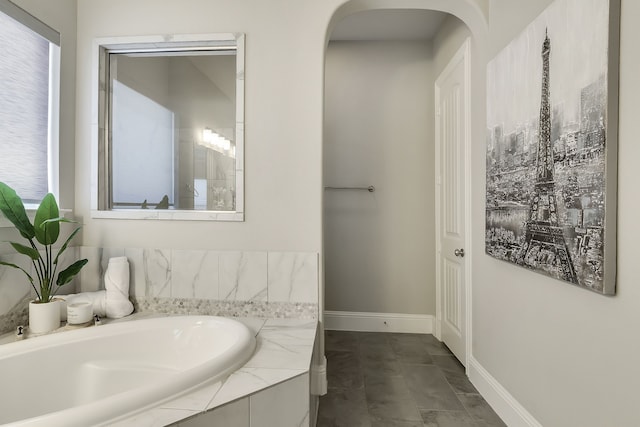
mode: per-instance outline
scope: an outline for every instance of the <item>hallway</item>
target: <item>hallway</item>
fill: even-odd
[[[326,331],[326,351],[328,367],[328,394],[321,397],[317,427],[496,427],[505,425],[479,394],[464,374],[463,368],[447,348],[431,335]]]

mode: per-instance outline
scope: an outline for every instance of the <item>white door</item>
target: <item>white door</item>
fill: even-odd
[[[465,287],[465,265],[469,255],[465,253],[465,230],[468,217],[465,208],[467,196],[468,162],[466,158],[469,147],[468,140],[469,136],[469,40],[468,38],[435,82],[436,109],[436,282],[437,307],[436,320],[436,336],[448,346],[462,364],[467,365],[467,291]]]

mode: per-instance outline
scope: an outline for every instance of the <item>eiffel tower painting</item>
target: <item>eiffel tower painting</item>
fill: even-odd
[[[607,124],[616,122],[617,106],[614,68],[608,60],[611,51],[608,42],[609,0],[584,0],[579,3],[565,0],[556,0],[487,65],[487,127],[485,249],[487,255],[602,294],[615,294],[616,131]],[[576,27],[585,30],[578,37]]]
[[[542,50],[543,65],[542,76],[542,88],[539,121],[539,135],[537,149],[536,172],[536,179],[534,191],[529,210],[529,218],[526,224],[526,233],[525,242],[521,251],[518,263],[535,269],[539,269],[564,280],[574,283],[578,283],[572,260],[564,237],[563,228],[559,225],[554,176],[554,158],[551,140],[551,118],[549,97],[550,93],[549,83],[549,64],[551,44],[546,30]]]

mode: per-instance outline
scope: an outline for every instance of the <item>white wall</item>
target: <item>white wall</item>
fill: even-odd
[[[473,356],[539,423],[545,426],[615,426],[619,427],[640,425],[638,390],[640,386],[640,367],[636,360],[640,345],[640,288],[637,276],[637,243],[640,238],[637,213],[640,208],[636,183],[640,177],[636,162],[640,157],[640,146],[637,142],[637,100],[640,96],[637,72],[640,67],[640,54],[636,46],[640,35],[636,20],[640,13],[640,3],[634,0],[622,0],[620,72],[618,182],[618,266],[617,296],[604,297],[491,258],[484,254],[484,200],[476,197],[473,206],[473,296]],[[551,0],[490,0],[490,46],[489,59],[495,55],[549,4]],[[477,150],[474,160],[474,193],[484,195],[484,156]]]
[[[321,247],[321,158],[324,40],[329,20],[338,0],[327,2],[294,2],[282,0],[272,2],[223,0],[214,2],[201,0],[175,1],[79,0],[78,5],[78,86],[76,211],[85,224],[84,245],[99,247],[145,247],[199,249],[285,250],[319,252]],[[133,221],[91,219],[89,211],[90,192],[91,88],[91,47],[93,38],[110,36],[210,32],[246,32],[246,90],[245,103],[246,121],[245,198],[246,222],[240,223]]]
[[[267,2],[253,0],[244,2],[193,0],[178,2],[163,0],[79,0],[78,5],[78,44],[77,93],[76,210],[86,224],[84,244],[92,246],[138,246],[190,248],[304,250],[319,251],[322,245],[321,218],[322,188],[322,122],[324,53],[327,30],[336,11],[346,0],[332,0],[319,2],[279,0]],[[208,32],[243,32],[247,34],[246,57],[246,161],[245,223],[218,223],[94,220],[89,216],[91,116],[91,44],[94,37]],[[474,0],[466,0],[454,5],[445,0],[406,0],[392,3],[394,7],[423,7],[432,4],[438,9],[455,9],[475,18],[482,13]],[[384,7],[384,3],[355,1],[335,15],[336,20],[350,8]]]
[[[434,75],[436,79],[448,64],[451,59],[459,49],[467,38],[471,36],[469,28],[461,21],[453,15],[449,15],[443,22],[433,41],[433,47]]]
[[[375,186],[376,192],[327,190],[324,195],[325,245],[325,289],[327,310],[339,311],[418,314],[435,314],[434,171],[434,105],[431,43],[422,41],[384,41],[350,42],[330,42],[326,53],[325,101],[324,183],[329,186]]]

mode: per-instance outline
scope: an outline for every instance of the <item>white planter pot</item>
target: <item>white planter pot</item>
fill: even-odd
[[[29,332],[38,334],[50,332],[60,327],[60,301],[52,301],[48,303],[37,303],[32,300],[29,304]]]

